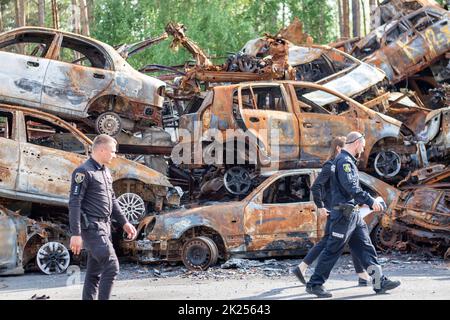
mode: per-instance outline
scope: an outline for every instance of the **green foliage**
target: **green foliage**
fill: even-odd
[[[187,36],[197,43],[215,63],[221,63],[230,52],[237,52],[249,40],[262,36],[265,32],[273,34],[289,24],[297,15],[303,23],[305,31],[311,35],[316,43],[327,43],[335,39],[335,0],[266,0],[262,1],[250,0],[182,0],[94,0],[94,23],[90,25],[91,36],[99,40],[114,46],[126,43],[130,44],[162,34],[167,23],[172,21],[185,24],[187,31]],[[131,57],[128,62],[136,68],[150,64],[178,65],[192,59],[191,55],[182,47],[176,53],[169,50],[170,38]],[[72,32],[72,0],[57,0],[60,29]],[[3,20],[4,30],[9,30],[15,27],[15,11],[14,0],[0,0],[3,10]],[[27,1],[27,25],[38,25],[37,1]],[[53,27],[51,0],[45,0],[45,26]]]
[[[91,27],[93,37],[112,45],[135,42],[146,38],[160,35],[164,30],[165,25],[171,21],[185,24],[188,36],[198,44],[211,57],[225,57],[230,52],[236,52],[249,40],[262,36],[264,32],[274,34],[283,27],[289,24],[294,17],[298,16],[304,23],[305,29],[314,39],[316,43],[326,43],[333,40],[333,11],[327,0],[267,0],[263,1],[241,0],[231,1],[209,0],[189,0],[183,1],[167,0],[163,1],[159,0],[138,1],[134,0],[102,0],[96,1],[95,12],[95,25]],[[170,65],[181,64],[192,58],[183,47],[177,52],[170,52],[169,46],[171,38],[134,56],[129,59],[130,64],[138,68],[150,63]],[[224,61],[219,59],[213,62],[218,63]]]

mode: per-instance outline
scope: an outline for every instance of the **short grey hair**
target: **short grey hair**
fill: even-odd
[[[108,135],[104,134],[99,134],[101,135],[96,136],[93,141],[92,149],[94,149],[101,145],[112,143],[115,143],[113,144],[117,145],[117,140],[114,138]]]
[[[365,135],[359,132],[355,131],[354,131],[352,132],[351,132],[347,135],[345,144],[351,144],[355,142],[360,139],[365,137]]]

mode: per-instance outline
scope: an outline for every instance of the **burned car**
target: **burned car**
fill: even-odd
[[[137,228],[142,237],[132,241],[123,240],[122,248],[141,263],[161,261],[182,261],[188,269],[203,270],[216,263],[218,259],[226,260],[232,257],[255,258],[300,255],[304,254],[323,236],[326,215],[320,215],[312,199],[310,187],[320,171],[317,169],[298,169],[286,171],[266,172],[260,176],[261,181],[242,201],[220,202],[213,202],[197,205],[151,217],[145,218]],[[382,196],[388,205],[397,197],[398,191],[385,183],[361,172],[361,186],[374,196]],[[371,232],[376,234],[381,213],[369,212],[364,218]]]
[[[450,257],[450,168],[441,165],[439,170],[423,169],[413,175],[411,180],[415,183],[407,184],[401,188],[401,192],[398,197],[392,204],[389,209],[383,217],[381,224],[384,230],[384,235],[380,237],[379,245],[385,248],[393,248],[403,250],[409,249],[424,250],[442,254],[446,257]],[[429,170],[431,172],[420,172]]]
[[[0,34],[0,80],[2,84],[0,91],[0,102],[35,108],[55,114],[65,119],[75,120],[89,129],[94,127],[98,133],[103,133],[113,136],[119,134],[122,129],[134,132],[152,125],[161,125],[161,117],[160,110],[162,106],[165,83],[159,80],[145,75],[132,68],[115,49],[104,43],[79,35],[52,29],[33,27],[23,27]]]
[[[224,86],[217,86],[205,94],[204,98],[196,104],[192,105],[180,119],[180,137],[179,142],[172,151],[172,161],[190,169],[213,165],[229,169],[239,163],[248,172],[275,165],[280,168],[311,167],[319,167],[327,157],[330,144],[333,137],[347,134],[352,131],[360,131],[366,135],[366,149],[359,159],[360,168],[386,179],[393,179],[420,166],[422,157],[419,153],[414,142],[414,135],[400,122],[390,117],[369,109],[352,99],[324,86],[312,83],[292,81],[276,81],[272,82],[255,82]],[[239,186],[249,178],[248,173],[227,170],[225,174],[225,185],[230,193],[245,193],[246,189]]]
[[[428,90],[437,87],[439,82],[449,81],[450,77],[450,62],[449,58],[450,44],[449,37],[450,29],[449,22],[450,12],[437,6],[426,6],[408,14],[403,15],[399,14],[385,24],[380,26],[354,44],[350,53],[356,57],[383,70],[391,83],[402,85],[401,81],[407,80],[406,85],[417,92],[425,104],[429,103]]]
[[[50,222],[38,221],[33,220],[11,211],[0,205],[0,239],[3,239],[0,243],[0,275],[15,275],[22,274],[27,270],[37,267],[43,272],[47,274],[62,273],[67,269],[71,261],[70,254],[67,248],[70,236],[68,230],[56,224]]]
[[[71,175],[74,169],[87,159],[92,141],[73,126],[57,117],[37,110],[18,106],[0,105],[0,197],[7,201],[6,206],[27,203],[65,207],[68,205]],[[145,214],[162,210],[165,205],[178,204],[179,196],[166,176],[138,163],[119,157],[114,159],[109,167],[113,178],[113,187],[122,210],[130,221],[137,223]]]

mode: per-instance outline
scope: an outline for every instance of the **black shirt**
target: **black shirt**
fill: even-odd
[[[72,235],[81,235],[80,219],[83,212],[87,217],[108,218],[111,216],[122,226],[128,222],[128,221],[121,211],[115,196],[112,186],[112,178],[109,169],[96,162],[93,158],[90,158],[72,172],[71,185],[69,204],[69,216],[70,228]]]
[[[333,164],[333,160],[329,160],[324,163],[321,171],[311,187],[311,191],[313,195],[314,202],[318,208],[325,208],[331,211],[331,175],[335,173],[331,171],[331,169]]]

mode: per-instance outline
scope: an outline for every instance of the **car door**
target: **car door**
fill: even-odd
[[[10,35],[6,35],[0,39],[0,84],[0,101],[23,105],[37,108],[40,107],[42,88],[49,63],[49,59],[45,58],[45,54],[50,46],[54,38],[53,33],[30,31]]]
[[[263,152],[270,157],[273,162],[291,160],[297,159],[299,150],[298,143],[299,138],[298,133],[298,124],[290,104],[287,99],[287,95],[284,88],[277,84],[258,85],[246,86],[239,88],[239,101],[238,108],[233,110],[235,118],[243,130],[249,133],[258,140],[260,144],[264,147]]]
[[[63,204],[68,201],[72,172],[77,167],[87,158],[85,154],[78,154],[66,151],[67,149],[85,150],[82,142],[67,129],[51,122],[51,119],[47,119],[32,115],[25,114],[24,119],[26,131],[26,141],[22,141],[20,145],[20,163],[19,180],[17,190],[27,197],[34,201],[40,201],[47,203]],[[65,139],[57,139],[61,135],[72,138],[70,142]]]
[[[335,96],[327,92],[317,89],[305,89],[304,87],[293,85],[298,102],[297,116],[299,125],[300,137],[300,160],[302,164],[316,166],[321,164],[328,156],[332,139],[338,136],[346,136],[349,132],[363,129],[361,121],[358,116],[354,112],[347,101],[337,98],[338,102],[321,106],[323,102],[333,100],[329,98]]]
[[[13,194],[15,190],[18,176],[19,160],[19,143],[13,135],[14,118],[12,112],[0,111],[0,195],[3,194],[6,196]]]
[[[44,88],[42,96],[42,103],[48,109],[54,112],[65,116],[70,115],[77,117],[84,117],[87,106],[91,99],[101,94],[112,82],[115,76],[112,70],[112,63],[109,57],[100,47],[89,42],[65,35],[63,35],[60,47],[56,51],[55,55],[49,64],[48,70],[44,82]]]
[[[17,226],[13,219],[1,210],[0,211],[0,239],[3,239],[0,242],[0,274],[4,275],[9,274],[21,274],[23,271],[21,264],[21,258],[19,255],[21,251],[19,247],[18,241],[19,237],[18,236],[19,232],[23,233],[24,229],[26,232],[26,225],[17,220],[18,225]]]
[[[279,177],[270,182],[268,186],[261,190],[244,209],[244,228],[246,251],[251,252],[259,251],[268,253],[275,252],[288,254],[287,250],[291,250],[290,254],[305,252],[311,248],[317,236],[318,224],[316,207],[311,197],[310,186],[312,180],[310,174],[292,174]]]

